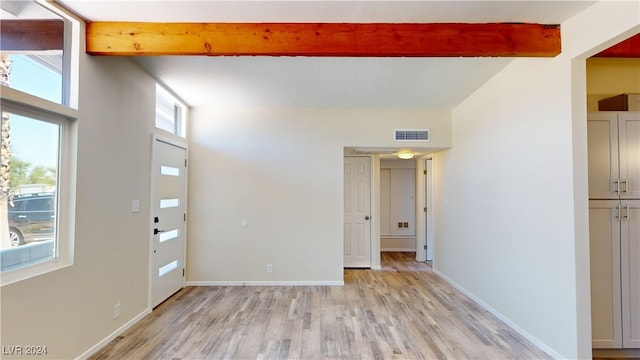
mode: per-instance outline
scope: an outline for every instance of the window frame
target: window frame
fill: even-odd
[[[3,110],[14,114],[52,123],[60,126],[57,178],[56,231],[56,257],[19,268],[0,273],[0,285],[1,287],[74,265],[76,183],[77,163],[78,92],[80,45],[80,21],[64,11],[49,3],[36,0],[35,2],[62,18],[64,22],[64,31],[62,83],[62,100],[60,104],[0,84],[0,104]]]
[[[183,140],[187,139],[187,124],[189,107],[179,98],[160,83],[156,83],[156,97],[154,119],[154,128],[162,133],[171,135]],[[163,96],[172,100],[174,107],[174,127],[175,131],[171,132],[158,126],[157,117],[158,100],[160,92]],[[180,108],[179,114],[176,114],[176,108]]]
[[[76,151],[77,118],[73,110],[54,103],[48,108],[39,108],[14,98],[26,98],[34,96],[11,89],[2,86],[2,93],[1,106],[2,110],[14,114],[31,118],[60,126],[58,156],[57,183],[56,200],[56,257],[12,270],[5,271],[0,274],[0,282],[3,286],[69,266],[73,264],[75,209],[75,189]],[[55,107],[62,107],[66,111],[59,112],[54,110]],[[7,92],[15,92],[18,94],[7,94]]]

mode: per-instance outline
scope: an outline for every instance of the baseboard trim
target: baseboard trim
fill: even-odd
[[[565,359],[567,356],[563,356],[554,350],[534,336],[520,327],[510,319],[499,312],[474,295],[439,271],[434,268],[433,272],[459,291],[502,321],[529,341],[555,359]]]
[[[344,286],[344,281],[187,281],[186,286]]]
[[[105,346],[128,329],[137,323],[141,320],[147,315],[151,313],[151,309],[147,308],[147,309],[140,313],[112,333],[108,336],[76,358],[76,360],[83,360],[87,359]]]
[[[383,252],[416,252],[416,249],[414,248],[381,248],[380,251]]]

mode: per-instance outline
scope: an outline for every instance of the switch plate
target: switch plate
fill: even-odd
[[[132,213],[136,213],[140,212],[140,200],[133,200],[132,202],[131,211]]]
[[[267,273],[272,273],[273,271],[273,265],[271,264],[267,264]]]
[[[114,305],[114,314],[113,312],[114,319],[115,319],[119,318],[120,314],[120,303],[118,303]]]

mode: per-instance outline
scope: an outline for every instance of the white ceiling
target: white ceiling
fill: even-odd
[[[139,57],[135,60],[191,106],[251,107],[418,108],[452,108],[511,61],[507,58],[323,58],[297,57],[166,57]],[[558,24],[592,5],[593,1],[385,1],[297,1],[206,1],[148,0],[142,1],[58,0],[63,5],[87,20],[96,21],[209,22],[479,22],[523,22]]]
[[[222,1],[214,0],[57,0],[86,19],[93,21],[142,21],[165,22],[411,22],[526,22],[556,24],[560,23],[594,3],[595,1],[570,0],[566,1],[542,0],[469,1],[465,0],[436,1],[424,0],[397,1],[357,0],[317,0],[313,1],[299,0],[276,1],[268,0],[255,1],[233,0]]]
[[[511,60],[482,58],[466,59],[368,58],[253,57],[152,57],[136,58],[150,73],[155,74],[177,94],[193,106],[206,105],[224,107],[257,107],[261,108],[278,107],[316,108],[449,108],[461,101]]]

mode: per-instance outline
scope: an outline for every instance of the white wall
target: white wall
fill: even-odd
[[[80,62],[81,71],[79,95],[77,196],[76,211],[75,265],[67,268],[3,287],[1,310],[2,345],[42,345],[48,348],[48,358],[71,359],[79,356],[137,315],[148,308],[149,186],[151,134],[155,108],[155,82],[127,58],[112,58],[88,57],[82,52]],[[141,213],[130,212],[132,199],[141,200]],[[113,305],[121,303],[120,319],[113,320]]]
[[[187,280],[192,283],[213,282],[277,282],[334,283],[343,281],[343,150],[345,146],[376,147],[393,146],[393,128],[431,128],[432,139],[430,146],[444,148],[450,146],[450,111],[394,110],[330,110],[296,109],[270,110],[263,109],[221,110],[210,108],[197,108],[192,111],[190,147],[189,230]],[[273,274],[266,274],[267,263],[273,264]],[[241,227],[243,220],[249,225]]]
[[[563,54],[553,59],[517,59],[452,111],[453,148],[435,155],[436,252],[434,265],[437,271],[477,300],[484,304],[554,356],[565,358],[591,358],[590,336],[587,196],[586,187],[586,93],[584,60],[574,60],[638,24],[638,3],[607,2],[598,4],[563,24]]]
[[[574,270],[572,258],[573,231],[572,182],[571,133],[568,67],[556,59],[524,60],[515,61],[454,110],[452,127],[455,145],[451,150],[435,154],[437,185],[435,192],[436,230],[437,242],[434,265],[439,272],[554,349],[560,350],[564,344],[575,343],[575,322],[571,319],[574,306]],[[550,81],[559,85],[548,89]],[[564,86],[558,83],[564,78]]]

